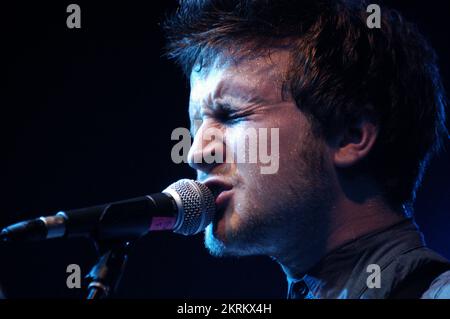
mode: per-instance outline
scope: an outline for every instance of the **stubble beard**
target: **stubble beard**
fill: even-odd
[[[225,227],[225,238],[218,238],[216,231],[216,225],[209,225],[205,231],[205,245],[211,255],[218,257],[233,256],[267,255],[279,260],[283,259],[292,249],[307,251],[311,249],[320,249],[327,232],[327,212],[332,201],[331,179],[324,162],[324,147],[321,141],[311,136],[302,143],[301,149],[297,150],[299,161],[292,165],[292,171],[281,185],[284,189],[275,195],[269,191],[270,186],[265,188],[265,194],[260,194],[255,201],[255,194],[246,194],[245,203],[241,203],[242,213],[246,218],[241,220],[239,227]],[[266,200],[263,205],[256,201]]]

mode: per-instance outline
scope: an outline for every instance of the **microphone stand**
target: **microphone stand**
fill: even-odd
[[[97,262],[86,277],[87,283],[87,292],[86,299],[92,300],[99,299],[104,299],[110,297],[116,290],[127,262],[128,255],[131,245],[131,241],[121,241],[117,242],[95,242],[100,252],[100,256],[97,261]]]

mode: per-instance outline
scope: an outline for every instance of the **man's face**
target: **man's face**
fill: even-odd
[[[189,153],[189,164],[197,170],[198,180],[204,182],[215,191],[221,193],[216,200],[217,212],[214,221],[205,230],[205,244],[213,255],[249,255],[262,254],[276,257],[293,248],[305,251],[312,249],[314,241],[325,231],[323,209],[328,203],[327,199],[330,194],[329,185],[328,163],[324,150],[324,143],[312,136],[309,122],[290,97],[282,97],[283,78],[288,66],[288,52],[277,51],[268,56],[243,59],[236,61],[222,56],[209,66],[199,70],[194,67],[191,77],[191,89],[189,111],[194,142]],[[241,152],[250,152],[241,148],[249,143],[244,141],[249,129],[256,133],[258,150],[257,162],[237,160]],[[276,162],[277,170],[270,173],[262,173],[267,164],[259,157],[262,144],[267,145],[267,153],[278,151],[271,159]],[[194,158],[201,154],[220,154],[224,161],[195,163]],[[220,132],[221,138],[204,138],[207,131]],[[267,137],[261,135],[263,131],[267,132]],[[276,128],[280,134],[273,135]],[[299,240],[304,247],[298,247]]]

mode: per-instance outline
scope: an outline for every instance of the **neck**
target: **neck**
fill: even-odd
[[[286,250],[286,253],[276,258],[289,280],[294,280],[302,278],[305,274],[327,254],[338,247],[343,245],[348,242],[370,233],[376,231],[386,228],[405,219],[401,212],[394,211],[382,200],[378,198],[371,199],[361,203],[354,202],[346,198],[343,198],[335,203],[329,211],[328,216],[327,234],[318,240],[308,242],[309,247],[304,247],[304,238],[302,243],[297,243],[290,246],[297,248]]]

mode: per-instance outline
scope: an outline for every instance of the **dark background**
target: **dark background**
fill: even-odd
[[[39,1],[22,2],[15,4],[2,4],[1,51],[1,75],[6,78],[0,98],[0,134],[2,150],[0,160],[0,225],[4,226],[19,220],[53,213],[61,209],[77,208],[157,192],[182,177],[195,178],[194,172],[184,164],[176,165],[171,161],[170,152],[175,142],[170,139],[172,129],[179,127],[188,127],[187,104],[189,88],[179,69],[163,57],[164,39],[157,23],[177,5],[172,1],[158,5],[151,2],[110,2],[76,1],[81,7],[82,29],[67,29],[66,22],[68,0],[53,5]],[[278,265],[265,257],[233,259],[215,259],[203,248],[203,236],[186,237],[169,233],[154,233],[140,240],[132,252],[119,291],[119,297],[134,298],[218,298],[222,297],[285,298],[286,281]],[[12,298],[45,298],[50,297],[81,298],[81,290],[66,288],[66,266],[72,263],[80,264],[84,276],[97,257],[94,247],[89,240],[75,239],[16,245],[0,245],[0,280],[7,295]],[[433,161],[418,196],[415,218],[425,234],[429,246],[450,258],[450,155],[448,150]],[[417,23],[440,55],[440,64],[446,87],[450,86],[449,4],[445,1],[388,1]]]

